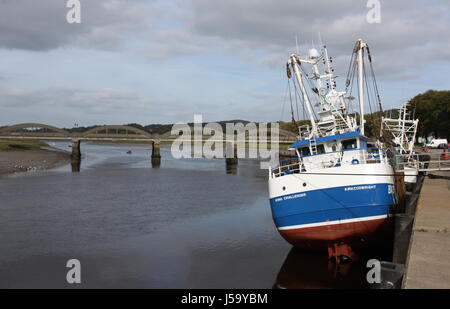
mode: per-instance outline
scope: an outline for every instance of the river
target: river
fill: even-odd
[[[329,267],[326,253],[307,253],[293,249],[277,233],[271,217],[267,188],[267,171],[260,169],[258,161],[240,160],[236,173],[226,173],[224,160],[212,159],[173,159],[168,145],[161,148],[162,161],[160,168],[152,168],[150,160],[151,148],[145,145],[83,143],[82,148],[83,157],[80,172],[72,174],[70,165],[50,170],[15,174],[0,177],[0,288],[262,288],[283,287],[306,288],[365,287],[365,258],[348,266],[341,275]],[[81,262],[81,285],[68,284],[66,280],[67,262],[72,258]],[[66,142],[49,142],[53,146],[68,150]]]

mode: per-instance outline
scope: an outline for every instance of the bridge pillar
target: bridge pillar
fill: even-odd
[[[72,172],[79,172],[80,170],[81,160],[81,156],[80,143],[81,143],[80,139],[74,139],[73,138],[71,147],[72,145],[71,162]]]
[[[72,142],[72,153],[70,157],[71,157],[73,161],[75,159],[77,160],[81,160],[81,154],[80,145],[81,141],[78,139],[73,139]]]
[[[73,139],[72,142],[72,149],[71,158],[74,159],[80,160],[81,158],[81,154],[80,145],[81,141],[78,139]]]
[[[158,140],[154,140],[152,143],[152,153],[151,157],[152,163],[152,167],[159,167],[161,162],[160,147],[160,141]]]

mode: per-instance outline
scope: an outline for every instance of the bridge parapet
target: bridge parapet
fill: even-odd
[[[49,125],[37,123],[23,123],[14,125],[10,126],[7,126],[0,129],[0,134],[8,136],[16,136],[18,137],[22,136],[51,137],[68,137],[71,135],[68,131]]]
[[[104,126],[98,126],[80,134],[79,137],[87,138],[92,137],[118,138],[135,139],[140,139],[144,138],[148,139],[152,139],[152,135],[147,132],[137,128],[129,126],[117,125],[106,125]]]

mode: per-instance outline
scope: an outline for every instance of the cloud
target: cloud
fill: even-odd
[[[179,121],[191,121],[194,114],[202,114],[209,119],[222,119],[226,111],[225,104],[187,102],[182,100],[159,99],[142,96],[135,91],[106,88],[96,89],[85,89],[73,87],[54,87],[37,90],[29,90],[21,88],[0,88],[0,111],[0,115],[16,115],[14,119],[8,119],[8,123],[34,122],[38,120],[44,123],[60,123],[66,125],[72,123],[73,119],[81,119],[84,124],[93,124],[106,123],[115,124],[137,122],[142,124],[157,123],[173,123]]]
[[[75,116],[91,122],[135,122],[150,123],[154,118],[158,122],[191,121],[193,113],[200,112],[210,119],[215,120],[226,118],[271,119],[284,100],[279,93],[283,89],[285,64],[290,53],[296,50],[294,37],[298,37],[300,52],[304,54],[314,41],[317,46],[319,30],[334,59],[335,71],[339,75],[338,86],[342,89],[355,39],[361,38],[367,41],[371,49],[378,81],[385,82],[382,89],[392,97],[406,96],[422,89],[413,83],[400,87],[398,81],[420,79],[422,87],[432,87],[439,81],[445,88],[442,75],[431,79],[431,71],[437,63],[448,69],[450,58],[450,16],[448,0],[381,0],[381,24],[366,23],[367,0],[181,0],[82,0],[82,24],[70,24],[66,22],[66,0],[0,0],[0,48],[2,52],[0,86],[0,108],[10,117],[9,111],[15,111],[18,119],[27,112],[30,119],[35,116],[59,119],[70,123]],[[152,80],[152,85],[145,89],[141,80]],[[65,49],[76,47],[70,53]],[[95,52],[89,49],[103,49]]]
[[[146,57],[154,59],[167,59],[174,56],[187,55],[203,53],[210,51],[211,39],[202,38],[181,29],[173,29],[164,30],[154,33],[152,40],[142,49],[142,52]]]
[[[263,100],[271,98],[275,95],[273,93],[267,92],[254,92],[250,93],[250,95],[251,96],[257,99],[265,99]]]
[[[9,88],[0,91],[1,101],[2,107],[20,109],[33,107],[37,109],[45,107],[83,110],[89,113],[105,113],[116,112],[122,109],[143,107],[143,103],[137,94],[131,91],[116,90],[107,88],[96,90],[90,90],[74,88],[52,88],[33,91],[17,88]]]
[[[37,1],[19,0],[1,0],[0,5],[0,47],[12,49],[19,49],[39,51],[43,51],[65,46],[81,46],[89,48],[100,48],[111,49],[118,48],[123,38],[130,34],[135,34],[148,28],[157,15],[157,8],[150,3],[139,0],[107,0],[81,1],[81,24],[70,24],[66,22],[67,9],[65,0],[41,0]]]
[[[446,2],[438,0],[431,1],[415,0],[409,1],[407,6],[403,1],[381,1],[381,10],[382,22],[378,24],[369,24],[366,20],[366,15],[369,10],[366,6],[366,1],[350,0],[331,1],[327,0],[303,1],[282,0],[278,1],[264,0],[249,0],[245,1],[233,0],[224,1],[197,0],[190,1],[187,10],[191,11],[186,28],[191,33],[209,38],[215,38],[227,43],[228,51],[271,67],[281,67],[285,62],[288,55],[295,50],[295,37],[298,36],[301,52],[306,51],[311,45],[313,40],[317,45],[319,31],[334,58],[341,57],[343,61],[338,63],[337,72],[345,74],[354,41],[359,38],[367,40],[375,57],[375,69],[380,75],[391,76],[404,76],[405,72],[413,68],[422,67],[432,62],[449,60],[448,42],[450,38],[450,12]]]
[[[356,0],[331,1],[327,0],[306,1],[278,0],[233,0],[221,1],[217,0],[159,1],[129,0],[108,0],[82,1],[82,24],[67,24],[66,19],[67,9],[63,0],[43,0],[31,3],[25,0],[3,0],[0,5],[0,47],[43,51],[64,46],[113,50],[119,49],[129,37],[140,42],[137,46],[140,53],[149,58],[159,60],[180,56],[223,52],[243,58],[247,61],[273,68],[283,66],[288,55],[295,50],[295,39],[297,35],[301,51],[306,52],[313,40],[317,45],[319,31],[330,50],[330,54],[342,60],[337,63],[336,71],[341,74],[345,73],[354,41],[359,38],[366,39],[371,47],[375,56],[375,70],[382,76],[413,76],[409,70],[413,67],[424,66],[431,62],[450,60],[450,53],[448,48],[450,21],[449,7],[444,0],[411,0],[407,5],[401,0],[381,1],[381,24],[369,24],[366,20],[367,9],[366,1]],[[424,54],[431,55],[426,61],[414,62],[417,58],[424,59]]]

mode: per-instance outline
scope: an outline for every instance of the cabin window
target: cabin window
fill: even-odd
[[[361,139],[360,140],[360,148],[362,149],[366,149],[367,147],[367,142]]]
[[[309,147],[302,147],[304,148],[299,148],[299,152],[301,156],[305,156],[310,155],[310,151]]]
[[[342,148],[343,150],[352,149],[356,149],[357,147],[357,143],[356,139],[351,139],[353,140],[348,140],[342,141]]]
[[[325,153],[325,149],[323,144],[319,145],[317,145],[317,154],[320,154]]]

